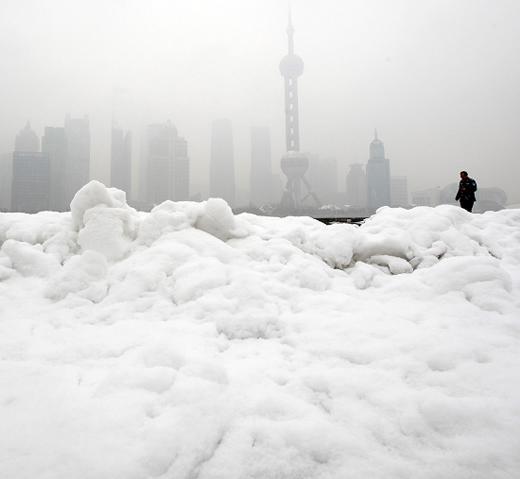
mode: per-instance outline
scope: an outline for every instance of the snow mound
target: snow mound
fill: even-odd
[[[145,479],[152,477],[218,479],[318,477],[323,478],[508,478],[520,476],[520,390],[516,376],[520,366],[520,210],[507,210],[476,215],[451,206],[405,209],[382,208],[360,226],[337,224],[328,226],[306,217],[270,218],[247,214],[235,215],[223,199],[213,198],[203,202],[163,202],[147,214],[128,207],[124,193],[93,181],[76,193],[68,213],[45,212],[34,215],[0,214],[0,477],[76,479],[99,477]]]

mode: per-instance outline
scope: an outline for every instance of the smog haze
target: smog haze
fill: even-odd
[[[271,135],[273,171],[279,173],[279,161],[285,150],[284,87],[278,64],[287,51],[287,2],[277,0],[103,1],[29,0],[2,0],[0,7],[0,51],[1,65],[0,154],[12,154],[15,135],[29,121],[39,137],[47,126],[62,126],[66,114],[89,117],[91,133],[91,177],[110,183],[110,131],[112,122],[134,133],[134,162],[138,160],[145,125],[170,120],[188,142],[191,165],[191,191],[207,194],[212,120],[223,117],[232,121],[237,181],[242,189],[248,189],[251,126],[269,126]],[[520,3],[514,0],[356,0],[296,0],[292,2],[295,49],[306,65],[299,82],[301,150],[338,160],[338,188],[344,188],[346,171],[351,163],[365,163],[375,127],[384,143],[393,175],[407,175],[410,190],[442,186],[458,180],[458,172],[464,168],[483,186],[496,186],[507,191],[510,203],[520,203],[518,180],[520,176],[520,48],[518,23]]]

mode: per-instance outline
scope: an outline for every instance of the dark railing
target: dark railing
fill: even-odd
[[[367,217],[315,217],[314,219],[318,220],[319,221],[328,225],[335,223],[344,223],[360,225]]]

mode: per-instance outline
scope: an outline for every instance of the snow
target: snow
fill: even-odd
[[[477,215],[452,206],[382,209],[360,226],[344,224],[325,225],[310,218],[270,218],[244,214],[236,216],[221,198],[203,202],[165,202],[147,214],[130,209],[122,192],[92,181],[76,194],[69,213],[0,214],[0,477],[22,479],[109,479],[378,478],[520,478],[520,210],[511,209]]]

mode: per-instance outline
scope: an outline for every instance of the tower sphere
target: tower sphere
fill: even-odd
[[[300,179],[304,176],[309,166],[309,159],[303,154],[299,152],[288,152],[281,160],[281,168],[283,172],[289,180]]]
[[[288,54],[282,58],[279,67],[281,73],[283,77],[290,78],[295,78],[303,74],[304,66],[303,60],[297,55],[293,54]]]

